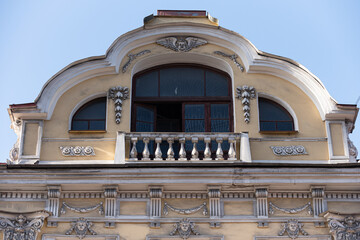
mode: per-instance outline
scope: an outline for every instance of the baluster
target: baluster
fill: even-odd
[[[160,143],[162,142],[162,138],[160,137],[156,138],[155,139],[156,145],[155,156],[154,160],[163,160],[162,157],[162,153],[160,147]]]
[[[211,151],[209,145],[210,141],[211,143],[211,138],[207,137],[206,138],[205,136],[204,141],[206,145],[204,152],[204,159],[202,160],[212,160],[211,155]]]
[[[137,151],[136,146],[138,139],[137,137],[133,137],[132,139],[131,137],[131,141],[133,145],[132,144],[132,148],[130,152],[130,160],[137,160],[137,153],[138,155]]]
[[[149,139],[148,137],[144,137],[143,139],[144,145],[144,149],[142,153],[143,157],[142,156],[142,160],[150,160],[149,156],[150,156],[149,148],[148,147]]]
[[[230,144],[229,150],[228,153],[228,160],[237,160],[236,157],[236,139],[232,137],[231,136],[228,140],[228,141]]]
[[[180,138],[179,140],[180,144],[179,157],[179,159],[177,160],[183,161],[187,161],[185,148],[184,146],[185,142],[185,138]]]
[[[216,143],[217,141],[218,145],[216,153],[216,160],[224,160],[223,156],[223,152],[221,144],[223,141],[223,139],[221,138],[216,138]]]
[[[191,156],[191,160],[199,160],[198,156],[199,154],[197,148],[196,149],[196,145],[198,142],[198,138],[196,137],[194,137],[191,139],[193,144],[193,148],[191,154],[192,158]]]
[[[167,141],[169,143],[169,147],[167,153],[167,159],[165,160],[175,160],[174,155],[174,151],[172,145],[174,142],[174,138],[168,138]]]

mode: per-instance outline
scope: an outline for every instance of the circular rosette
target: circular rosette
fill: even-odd
[[[73,151],[75,155],[81,155],[82,151],[82,147],[78,146],[74,147]]]
[[[304,154],[305,152],[305,148],[302,146],[296,146],[296,152],[300,154]]]
[[[285,150],[286,154],[293,154],[293,148],[288,146],[289,147],[285,147]]]
[[[86,146],[84,149],[84,153],[87,155],[93,155],[94,153],[94,149],[90,146]]]
[[[65,155],[71,155],[71,148],[69,147],[63,147],[62,150],[62,154]]]

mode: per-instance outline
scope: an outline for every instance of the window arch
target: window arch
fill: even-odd
[[[105,130],[106,124],[106,97],[101,97],[92,100],[86,103],[78,109],[72,118],[71,125],[71,130],[80,130],[78,131],[87,130]]]
[[[291,114],[282,106],[274,101],[270,100],[270,99],[258,97],[259,113],[260,131],[275,131],[279,132],[284,131],[284,132],[295,131],[294,120]]]

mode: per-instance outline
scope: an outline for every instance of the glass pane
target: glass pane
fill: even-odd
[[[211,132],[228,132],[230,131],[229,126],[229,120],[211,120]]]
[[[227,104],[211,104],[211,119],[229,119],[229,105]]]
[[[89,129],[90,130],[98,130],[105,129],[105,121],[90,121],[89,124],[90,124]]]
[[[185,132],[205,132],[205,121],[203,120],[185,120]]]
[[[144,74],[136,78],[136,96],[141,97],[158,96],[158,71],[153,71]]]
[[[280,131],[293,131],[294,129],[293,130],[293,126],[292,122],[277,122],[277,130]]]
[[[276,131],[276,123],[274,122],[260,122],[260,130],[263,131]]]
[[[82,119],[87,119],[85,120],[94,119],[104,119],[105,121],[106,115],[106,102],[105,98],[100,98],[102,99],[97,99],[92,101],[88,103],[76,113],[73,119],[79,120]]]
[[[229,96],[229,85],[228,87],[229,82],[227,78],[225,76],[218,73],[212,71],[206,70],[206,96]]]
[[[160,70],[160,96],[166,96],[170,97],[179,96],[204,96],[204,70],[200,69],[192,68],[168,68]]]
[[[88,121],[73,121],[72,126],[72,130],[88,130]]]
[[[143,121],[153,123],[154,121],[154,113],[153,109],[143,107],[139,106],[137,106],[136,109],[136,120],[139,121]]]
[[[136,132],[153,132],[154,130],[154,125],[151,123],[140,122],[136,122]]]
[[[185,114],[184,118],[187,119],[204,119],[205,114],[204,109],[205,111],[205,107],[204,104],[186,104],[185,107]]]
[[[282,108],[282,107],[275,103],[270,101],[259,98],[259,104],[260,116],[260,120],[264,121],[272,121],[287,120],[292,121],[292,119],[285,109]]]

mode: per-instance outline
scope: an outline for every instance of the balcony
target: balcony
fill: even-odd
[[[183,162],[187,163],[196,162],[223,162],[231,163],[235,161],[247,162],[251,162],[251,157],[248,133],[188,133],[138,132],[128,133],[118,132],[116,141],[115,162],[119,164],[136,163],[148,163],[163,162],[170,163]]]

